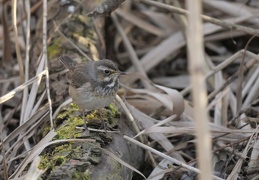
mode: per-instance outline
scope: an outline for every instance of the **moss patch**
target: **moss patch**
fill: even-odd
[[[77,149],[73,149],[72,147],[72,143],[66,143],[68,144],[64,144],[54,147],[54,150],[50,152],[43,155],[41,155],[41,162],[39,166],[40,169],[53,169],[57,166],[61,166],[64,162],[66,162],[68,154],[69,151],[73,151],[75,152],[79,150]]]
[[[60,55],[62,50],[61,46],[61,42],[62,38],[60,37],[58,38],[54,40],[53,39],[53,43],[47,47],[48,60],[49,59],[51,59]]]
[[[105,144],[109,144],[112,140],[111,134],[106,133],[102,133],[90,132],[90,138],[96,139],[96,143],[86,143],[70,142],[59,144],[53,145],[44,151],[41,156],[41,162],[39,168],[42,169],[46,169],[45,177],[44,178],[48,179],[54,176],[52,172],[61,171],[64,169],[69,169],[68,175],[73,179],[83,179],[87,180],[90,179],[88,173],[89,166],[93,166],[100,163],[102,154],[99,147]],[[71,103],[68,107],[64,108],[55,121],[55,125],[57,134],[53,140],[66,139],[77,138],[81,137],[84,130],[79,129],[75,127],[83,126],[84,122],[84,118],[82,115],[80,110],[77,105]],[[105,121],[108,127],[112,127],[116,125],[120,113],[114,105],[107,106],[108,107],[93,111],[86,116],[89,128],[93,122],[100,122]]]
[[[71,177],[74,179],[83,180],[90,180],[90,175],[89,177],[88,173],[84,172],[78,172],[74,173],[75,174]]]
[[[81,136],[82,130],[76,128],[76,127],[83,126],[84,122],[84,118],[81,114],[80,110],[76,104],[71,103],[69,107],[63,109],[65,110],[59,114],[56,121],[56,126],[62,121],[65,119],[66,121],[62,123],[62,124],[57,130],[57,136],[53,139],[63,139],[76,138]],[[115,106],[111,104],[108,107],[97,110],[92,111],[88,114],[86,115],[86,119],[89,124],[90,127],[93,123],[95,128],[97,123],[100,127],[103,121],[104,121],[109,129],[117,125],[117,119],[120,115],[119,111],[118,110]]]

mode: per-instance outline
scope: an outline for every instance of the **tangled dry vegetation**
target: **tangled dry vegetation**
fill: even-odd
[[[259,145],[257,124],[259,120],[259,85],[258,12],[259,4],[256,0],[244,1],[202,1],[203,15],[199,16],[203,21],[203,31],[196,26],[195,17],[192,13],[192,7],[188,7],[181,1],[160,0],[156,1],[146,0],[128,0],[124,1],[106,0],[102,3],[108,3],[107,10],[103,4],[99,6],[94,0],[49,0],[34,1],[36,0],[12,1],[2,0],[0,32],[0,129],[1,133],[0,152],[0,179],[36,179],[40,176],[44,177],[44,169],[37,168],[41,153],[58,144],[64,145],[69,142],[95,142],[96,140],[88,138],[80,138],[67,136],[57,139],[57,118],[68,96],[66,81],[64,76],[65,72],[58,60],[59,55],[68,54],[79,60],[108,58],[116,62],[121,70],[127,72],[128,76],[121,79],[121,88],[116,99],[121,115],[120,120],[126,121],[134,132],[134,136],[124,135],[124,141],[137,146],[146,151],[145,157],[137,166],[139,171],[133,168],[132,162],[124,161],[103,147],[106,154],[136,173],[133,179],[143,179],[143,175],[150,180],[165,179],[197,179],[200,173],[219,179],[249,179],[254,180],[259,179]],[[206,172],[201,164],[207,161],[208,168]],[[66,162],[56,161],[55,167]],[[83,178],[88,179],[91,174],[86,174]],[[124,132],[119,125],[117,130]],[[193,17],[195,21],[187,21]],[[77,174],[74,179],[81,177]],[[104,14],[109,16],[98,16]]]

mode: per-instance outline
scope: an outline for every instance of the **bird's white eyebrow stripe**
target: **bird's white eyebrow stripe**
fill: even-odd
[[[98,66],[97,69],[102,70],[108,70],[106,69],[111,70],[113,71],[114,70],[110,68],[105,66]]]

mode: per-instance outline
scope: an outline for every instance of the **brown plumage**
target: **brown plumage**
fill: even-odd
[[[69,71],[67,74],[67,79],[70,85],[69,88],[69,93],[74,103],[78,105],[82,109],[93,110],[101,108],[106,106],[110,104],[114,99],[118,90],[119,86],[119,78],[118,78],[121,73],[113,62],[107,59],[98,61],[90,61],[83,63],[78,64],[72,59],[67,55],[59,57],[62,63]]]

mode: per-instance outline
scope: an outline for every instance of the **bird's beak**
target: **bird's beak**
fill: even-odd
[[[118,74],[121,75],[126,75],[126,72],[123,72],[119,71]]]

